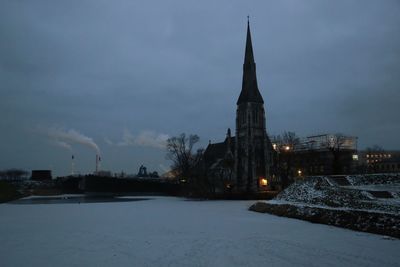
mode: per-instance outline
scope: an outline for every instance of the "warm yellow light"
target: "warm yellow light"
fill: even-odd
[[[299,170],[297,171],[299,176],[301,176],[302,172],[303,171]]]
[[[286,151],[290,150],[290,147],[289,146],[285,146],[285,150],[288,150]]]
[[[276,144],[273,144],[273,149],[276,150],[277,146]]]
[[[260,181],[260,185],[263,186],[267,186],[268,184],[268,182],[266,178],[261,178]]]

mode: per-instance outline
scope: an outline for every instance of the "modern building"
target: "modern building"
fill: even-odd
[[[360,151],[359,154],[360,172],[367,173],[389,173],[400,172],[400,151],[394,150],[390,150],[386,151],[382,149],[383,150],[368,150]]]
[[[342,134],[321,134],[295,140],[297,142],[287,143],[277,140],[273,140],[273,147],[277,153],[277,164],[279,167],[279,173],[284,183],[289,183],[292,178],[297,177],[319,175],[352,174],[358,172],[357,137],[341,135]]]
[[[239,192],[259,192],[268,189],[268,186],[274,177],[271,171],[273,148],[266,131],[266,121],[264,105],[264,101],[258,88],[256,72],[249,22],[247,23],[247,32],[243,71],[242,88],[236,104],[236,126],[235,137],[231,136],[231,131],[228,129],[225,141],[220,143],[209,144],[204,154],[204,158],[210,175],[223,186],[230,191]]]

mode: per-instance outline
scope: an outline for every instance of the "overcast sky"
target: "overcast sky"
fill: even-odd
[[[278,134],[286,130],[294,131],[301,136],[330,132],[359,136],[359,149],[378,144],[387,149],[400,149],[399,133],[400,93],[400,1],[319,1],[231,1],[99,1],[32,1],[0,0],[0,168],[51,169],[57,175],[70,174],[71,154],[75,155],[76,171],[82,173],[94,171],[95,153],[102,153],[102,169],[135,173],[142,163],[150,169],[162,172],[171,164],[165,158],[163,143],[167,137],[183,132],[199,134],[202,146],[223,140],[228,127],[234,129],[235,104],[241,90],[242,68],[244,54],[247,14],[250,19],[259,87],[264,99],[267,116],[267,131],[271,134]]]

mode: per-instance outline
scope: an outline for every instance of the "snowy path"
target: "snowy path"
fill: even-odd
[[[247,208],[255,201],[185,201],[181,199],[165,197],[146,201],[115,203],[32,205],[0,204],[0,267],[11,266],[381,266],[400,266],[400,240],[387,240],[380,236],[274,216],[247,211]]]

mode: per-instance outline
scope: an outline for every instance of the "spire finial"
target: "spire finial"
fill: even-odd
[[[248,21],[247,21],[249,25],[249,14],[248,16],[247,14],[247,19]]]

